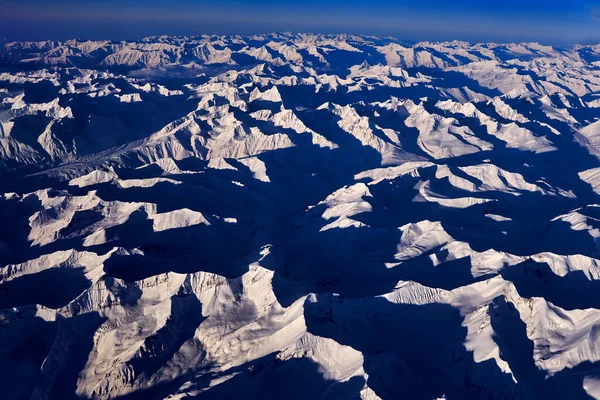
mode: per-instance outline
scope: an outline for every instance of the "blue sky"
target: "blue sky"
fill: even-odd
[[[83,38],[133,39],[151,35],[167,34],[174,35],[189,35],[205,33],[238,33],[245,34],[281,31],[333,33],[338,32],[394,36],[411,40],[447,40],[456,39],[472,41],[535,41],[558,45],[574,43],[600,43],[600,0],[401,0],[320,0],[293,0],[289,1],[263,0],[248,1],[234,0],[209,1],[201,0],[173,0],[169,1],[145,0],[0,0],[0,36],[12,40],[27,40]]]

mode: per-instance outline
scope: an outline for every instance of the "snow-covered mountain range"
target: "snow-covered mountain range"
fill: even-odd
[[[534,44],[406,43],[395,39],[345,35],[271,34],[252,36],[153,37],[138,41],[11,42],[0,46],[0,380],[5,399],[427,399],[600,399],[600,45],[560,49]]]

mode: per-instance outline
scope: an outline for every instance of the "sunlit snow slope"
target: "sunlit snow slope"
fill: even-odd
[[[1,399],[450,399],[600,399],[600,45],[560,49],[534,44],[406,43],[392,39],[343,35],[272,34],[256,36],[151,37],[138,42],[88,41],[7,43],[0,48],[0,395]]]

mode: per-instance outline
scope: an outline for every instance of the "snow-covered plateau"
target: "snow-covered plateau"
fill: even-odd
[[[452,42],[408,43],[391,38],[283,33],[251,36],[152,37],[137,41],[55,41],[2,43],[0,51],[0,399],[408,399],[412,400],[527,399],[600,399],[600,45],[555,48],[534,43],[507,44]]]

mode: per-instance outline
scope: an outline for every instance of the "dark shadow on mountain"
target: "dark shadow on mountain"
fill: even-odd
[[[520,296],[525,298],[540,297],[564,309],[570,310],[596,308],[600,308],[600,281],[588,278],[582,270],[571,270],[564,276],[556,275],[548,264],[536,262],[530,259],[519,264],[505,268],[500,272],[504,279],[513,282]]]
[[[594,397],[586,392],[584,386],[586,377],[592,378],[597,381],[600,377],[600,362],[595,362],[585,361],[571,368],[566,368],[549,377],[547,384],[550,389],[561,399],[588,400],[594,399]]]
[[[600,54],[594,51],[592,48],[588,47],[584,47],[579,49],[578,48],[577,52],[581,58],[585,62],[589,64],[593,63],[597,61],[600,61]]]
[[[99,210],[95,209],[76,211],[73,216],[71,220],[67,226],[59,230],[58,234],[64,237],[68,237],[70,235],[88,227],[102,220],[104,217]]]
[[[212,272],[229,277],[236,277],[248,271],[248,263],[244,263],[244,257],[253,252],[257,245],[252,242],[252,237],[246,238],[246,244],[243,237],[235,237],[235,231],[230,231],[209,226],[192,226],[192,227],[173,229],[152,234],[140,235],[135,232],[128,234],[131,238],[129,243],[125,243],[119,240],[111,242],[110,246],[119,246],[139,249],[143,254],[124,254],[114,253],[103,263],[106,275],[113,276],[131,282],[171,271],[179,273],[188,273],[200,271]]]
[[[508,399],[521,399],[520,388],[514,384],[510,375],[502,372],[492,360],[475,364],[472,354],[466,350],[463,344],[468,330],[462,326],[462,318],[457,310],[447,304],[428,304],[424,305],[394,304],[384,298],[348,299],[341,296],[319,295],[314,302],[306,302],[305,315],[308,331],[316,335],[331,338],[342,344],[351,346],[365,355],[365,372],[370,376],[369,383],[379,396],[386,400],[402,394],[412,399],[428,399],[440,397],[444,394],[449,398],[467,399],[493,398],[501,392]],[[383,352],[391,352],[397,357],[396,370],[382,372],[378,360]],[[381,381],[383,372],[393,379]]]
[[[320,68],[316,68],[318,72],[342,76],[347,75],[350,67],[360,64],[365,61],[367,61],[371,64],[385,63],[385,58],[383,54],[375,52],[373,48],[367,49],[367,46],[358,46],[361,52],[333,49],[327,53],[327,60],[330,66],[324,66]]]
[[[357,297],[381,294],[392,290],[398,281],[396,271],[386,268],[385,263],[394,262],[394,256],[400,236],[400,231],[379,230],[367,227],[361,228],[336,228],[320,231],[317,226],[301,227],[292,230],[281,250],[285,264],[278,267],[278,273],[287,280],[295,281],[308,287],[310,291],[318,293],[333,292],[352,297]],[[274,279],[273,288],[281,304],[287,306],[296,299],[287,299],[287,292],[280,289],[277,279]]]
[[[432,78],[432,85],[439,88],[456,88],[467,87],[475,92],[491,97],[499,96],[503,94],[497,89],[491,89],[483,86],[477,81],[460,72],[439,69],[435,69],[424,67],[414,67],[406,69],[413,75],[419,72]]]
[[[365,355],[363,368],[368,371],[369,377],[367,383],[370,388],[382,399],[399,399],[408,398],[416,400],[430,400],[431,390],[425,386],[421,378],[413,372],[399,356],[394,351],[381,351],[383,352]]]
[[[410,281],[414,281],[428,287],[437,288],[448,290],[453,290],[457,288],[486,280],[494,275],[484,275],[474,278],[471,272],[471,257],[467,256],[449,261],[444,260],[450,252],[444,249],[437,249],[406,261],[399,265],[394,267],[398,280]],[[434,265],[429,256],[434,254],[441,263],[438,265]]]
[[[37,211],[41,209],[41,202],[32,195],[22,200],[17,198],[8,200],[0,200],[0,220],[5,228],[0,229],[0,266],[25,261],[30,251],[29,247],[31,243],[28,238],[31,230],[29,223],[29,217]]]
[[[401,109],[397,111],[389,110],[380,107],[376,111],[381,115],[374,119],[377,125],[383,128],[393,129],[394,130],[400,132],[399,139],[403,149],[426,160],[432,160],[432,157],[421,149],[417,143],[419,133],[416,128],[406,126],[405,121],[408,116],[408,111]]]
[[[64,267],[47,269],[33,274],[23,275],[6,282],[0,283],[0,309],[8,308],[31,304],[40,304],[50,308],[59,308],[67,304],[84,291],[90,287],[91,283],[84,274],[84,268]]]
[[[149,381],[167,362],[171,360],[185,342],[194,338],[195,331],[202,322],[206,319],[202,314],[202,306],[196,295],[182,293],[173,296],[171,299],[171,313],[165,325],[154,334],[145,338],[144,343],[135,357],[127,363],[134,371],[134,379],[143,382]]]
[[[2,372],[0,376],[0,385],[2,385],[2,397],[8,399],[27,399],[31,397],[35,387],[43,377],[42,366],[52,347],[55,340],[58,322],[48,321],[35,315],[35,308],[30,308],[17,308],[10,310],[3,310],[3,318],[0,327],[0,338],[2,345],[0,352],[0,365],[2,365]]]
[[[383,102],[389,100],[391,96],[402,99],[410,99],[418,103],[420,98],[427,97],[434,99],[447,99],[438,90],[428,87],[416,85],[397,88],[385,86],[381,84],[375,84],[370,91],[366,87],[356,91],[349,91],[347,87],[341,85],[336,89],[323,87],[315,94],[315,86],[308,85],[286,86],[282,86],[278,87],[282,98],[286,108],[297,109],[315,109],[324,103],[329,102],[343,106],[361,102],[369,103],[372,102]]]
[[[277,359],[275,355],[271,355],[256,361],[252,362],[250,366],[245,365],[242,373],[193,397],[195,399],[251,399],[303,399],[345,399],[358,398],[365,384],[363,377],[354,377],[345,382],[326,379],[320,370],[318,364],[307,358],[293,358],[285,361]]]
[[[31,104],[45,103],[50,102],[58,96],[58,89],[50,80],[44,80],[33,82],[11,82],[8,80],[0,80],[0,88],[6,89],[10,92],[23,92],[25,96],[23,99],[26,103]],[[23,72],[23,68],[15,70],[15,72]]]
[[[557,395],[549,389],[544,372],[535,365],[534,358],[534,344],[527,336],[527,326],[521,319],[518,312],[512,303],[508,302],[502,297],[497,297],[490,306],[490,319],[494,334],[493,338],[499,348],[501,358],[509,364],[510,368],[526,398],[537,399],[558,399]]]
[[[55,375],[53,369],[57,369],[57,375],[53,376],[53,380],[42,385],[49,394],[48,398],[52,400],[61,400],[80,399],[81,397],[76,394],[78,383],[79,375],[84,368],[94,347],[94,334],[106,319],[97,313],[93,312],[60,320],[57,335],[57,343],[61,343],[64,348],[56,351],[61,351],[61,354],[56,354],[48,363],[45,367],[49,375]]]
[[[44,131],[48,125],[52,120],[52,118],[41,115],[24,115],[14,119],[14,125],[10,132],[10,136],[17,141],[31,147],[40,154],[41,157],[47,157],[47,153],[38,142],[38,138]]]
[[[347,399],[357,397],[364,386],[364,380],[359,377],[355,377],[345,382],[340,382],[326,379],[322,374],[317,364],[307,358],[294,358],[287,360],[280,360],[274,353],[240,366],[233,367],[222,373],[209,371],[210,365],[193,370],[172,380],[164,381],[148,388],[140,389],[129,394],[117,397],[120,400],[160,399],[176,392],[179,387],[185,383],[189,388],[203,391],[192,397],[196,399],[221,399],[226,398],[247,399],[262,398],[275,400],[283,398],[298,399],[314,398],[333,399]],[[210,382],[227,376],[232,377],[214,386],[209,387]]]

